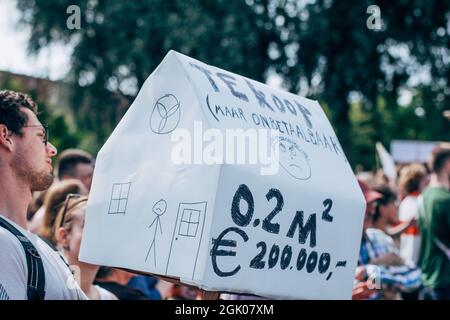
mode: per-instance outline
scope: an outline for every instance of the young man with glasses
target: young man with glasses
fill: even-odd
[[[85,296],[74,280],[70,270],[58,254],[37,236],[27,231],[27,222],[26,218],[27,208],[32,199],[32,192],[47,189],[53,182],[51,158],[55,156],[57,152],[54,146],[48,142],[48,132],[45,126],[40,123],[37,117],[37,106],[27,95],[3,89],[0,94],[0,229],[0,299],[84,299]]]

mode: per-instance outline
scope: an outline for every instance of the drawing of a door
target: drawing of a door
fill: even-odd
[[[192,278],[194,275],[200,247],[204,226],[207,202],[198,202],[194,203],[180,203],[178,210],[176,223],[173,234],[166,270],[166,275],[176,275],[183,274]]]

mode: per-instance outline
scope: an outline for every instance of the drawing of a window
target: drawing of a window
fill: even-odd
[[[200,211],[198,210],[186,208],[183,212],[178,234],[182,236],[195,237],[197,233],[198,225],[199,225]]]
[[[111,197],[109,209],[108,214],[125,214],[126,210],[129,193],[131,183],[116,183],[114,184],[113,184]]]

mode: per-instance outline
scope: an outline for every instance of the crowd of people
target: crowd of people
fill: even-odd
[[[88,264],[78,259],[84,224],[85,210],[94,172],[95,158],[87,152],[77,149],[69,149],[57,154],[57,149],[48,141],[48,129],[39,121],[36,103],[23,93],[2,90],[0,97],[0,300],[17,299],[81,299],[104,300],[126,299],[133,300],[186,299],[201,299],[201,290],[179,284],[171,284],[155,277],[135,274],[125,270]],[[400,170],[398,181],[391,181],[384,176],[358,175],[358,180],[367,203],[360,250],[353,291],[353,299],[450,299],[450,146],[444,145],[434,149],[428,165],[410,164]],[[228,295],[224,298],[238,299],[243,297]],[[52,167],[52,158],[56,159],[54,171]]]
[[[427,299],[450,300],[450,148],[449,144],[441,144],[434,148],[427,164],[413,163],[400,167],[397,181],[392,181],[381,173],[377,175],[362,174],[356,175],[367,203],[363,227],[363,232],[353,293],[353,299],[404,299],[408,300]]]

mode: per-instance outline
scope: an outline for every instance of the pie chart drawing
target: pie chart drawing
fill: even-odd
[[[166,134],[170,133],[177,128],[180,120],[181,115],[180,108],[180,102],[175,95],[171,94],[166,94],[158,99],[155,104],[152,112],[150,118],[150,127],[153,132],[157,134]]]

